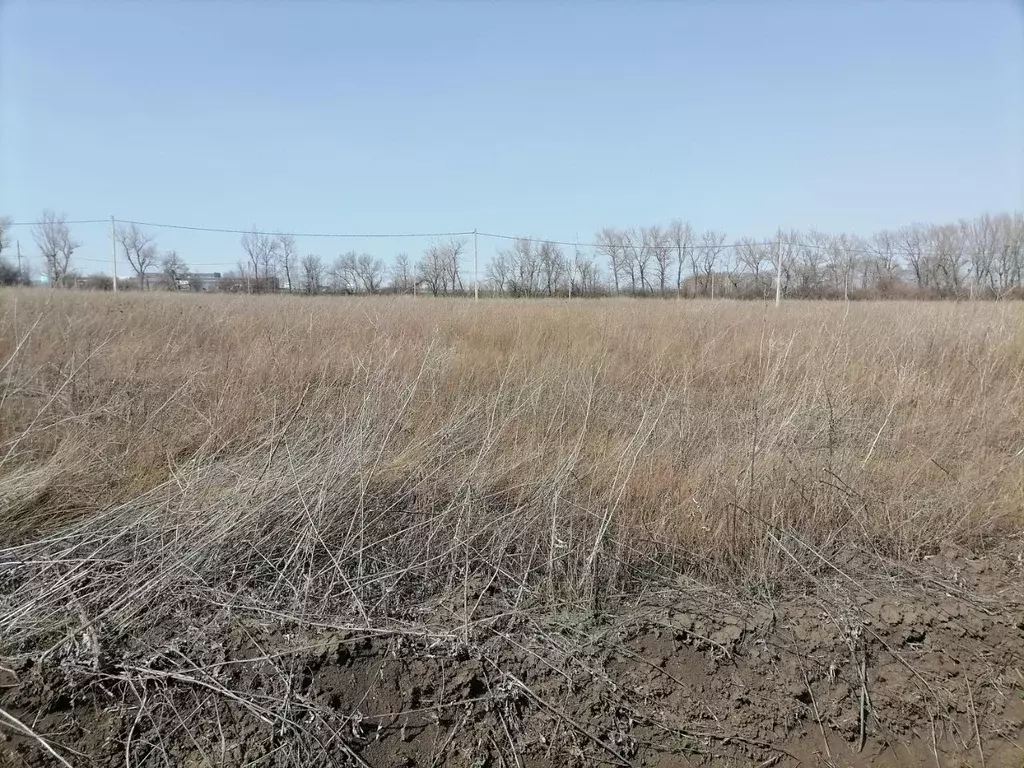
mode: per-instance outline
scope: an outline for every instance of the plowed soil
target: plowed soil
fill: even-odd
[[[0,765],[28,768],[53,765],[94,766],[469,766],[695,765],[1024,766],[1024,576],[1019,556],[944,552],[915,570],[853,580],[854,559],[832,565],[806,589],[773,598],[732,595],[690,585],[664,586],[628,600],[607,595],[593,611],[532,615],[481,583],[422,609],[422,621],[367,622],[358,617],[306,620],[276,616],[268,611],[223,609],[148,631],[123,648],[104,648],[101,635],[87,629],[73,649],[8,657],[0,674]]]

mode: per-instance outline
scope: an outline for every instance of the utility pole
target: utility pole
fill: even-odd
[[[474,264],[474,300],[479,301],[479,283],[478,260],[478,245],[477,241],[478,237],[477,229],[475,227],[473,232],[474,238],[473,246]]]
[[[17,262],[17,267],[19,278],[20,280],[22,273],[22,259],[20,247],[20,239],[16,240]]]
[[[112,214],[110,218],[111,226],[110,232],[112,247],[112,259],[111,263],[112,267],[112,280],[113,292],[116,293],[118,289],[118,283],[116,263],[117,254],[116,245],[115,219]]]
[[[568,299],[571,300],[572,296],[572,290],[574,275],[578,265],[579,244],[578,231],[574,238],[574,252],[573,261],[569,269],[569,276]]]
[[[781,231],[778,233],[777,244],[776,280],[776,297],[775,301],[776,307],[779,307],[781,303],[781,274],[782,270],[781,266],[782,252],[782,236]]]

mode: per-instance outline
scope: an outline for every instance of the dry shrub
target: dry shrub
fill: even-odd
[[[310,616],[333,610],[397,616],[424,600],[481,583],[514,599],[596,604],[607,591],[635,590],[675,574],[773,588],[854,548],[884,561],[910,563],[947,541],[976,548],[1021,531],[1024,493],[1024,313],[1019,305],[995,303],[791,303],[779,309],[757,303],[611,300],[542,302],[51,293],[7,291],[0,296],[0,502],[4,521],[0,558],[33,565],[8,569],[6,615],[25,642],[60,626],[68,594],[125,632],[142,613],[199,596]]]

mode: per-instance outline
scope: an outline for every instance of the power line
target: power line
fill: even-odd
[[[245,262],[248,257],[244,257],[234,262],[208,262],[204,261],[197,266],[204,267],[229,267],[231,268],[238,267],[240,262]],[[75,262],[83,262],[105,264],[110,264],[110,259],[99,259],[75,256],[71,259]],[[123,264],[125,260],[119,257],[119,262]]]
[[[418,233],[332,233],[272,231],[264,232],[258,229],[237,229],[195,226],[117,219],[117,223],[130,224],[138,226],[226,234],[249,234],[254,232],[274,236],[287,236],[309,238],[331,238],[348,239],[371,238],[414,238],[464,236],[472,235],[474,231]]]
[[[145,227],[225,234],[247,234],[255,232],[273,236],[288,236],[308,238],[331,238],[344,239],[375,238],[416,238],[466,236],[473,234],[473,230],[459,231],[412,233],[345,233],[264,231],[257,228],[239,229],[216,227],[207,227],[157,222],[146,222],[134,220],[115,219],[116,224],[131,224]],[[110,219],[91,219],[89,220],[67,220],[56,222],[69,225],[106,224]],[[8,222],[5,226],[37,226],[47,223],[39,221],[26,221],[22,222]]]
[[[110,219],[95,219],[93,220],[72,220],[49,222],[34,221],[30,222],[8,222],[5,226],[15,227],[16,226],[38,226],[49,223],[55,223],[71,225],[76,225],[99,224],[106,223]]]
[[[681,246],[669,243],[658,244],[623,242],[584,243],[472,230],[439,232],[405,233],[347,233],[264,231],[257,229],[239,229],[219,227],[207,227],[159,222],[114,219],[116,223],[145,227],[211,233],[245,235],[253,232],[273,236],[287,236],[303,238],[347,239],[433,238],[477,235],[495,239],[536,243],[578,248],[606,249],[611,247],[634,251],[644,248],[661,250],[682,248],[688,252],[697,252],[714,249],[719,252],[747,247],[776,247],[783,243],[792,248],[816,250],[836,249],[848,254],[882,254],[882,249],[854,248],[827,243],[788,242],[779,238],[763,241],[739,241],[728,243],[691,243]],[[914,253],[923,256],[935,256],[935,252],[899,247],[886,249],[889,253],[907,255]],[[69,220],[61,223],[71,225],[106,224],[110,219],[91,219],[87,220]],[[38,226],[47,222],[10,222],[6,226]],[[218,263],[206,262],[204,266],[233,267],[238,263]],[[79,261],[106,263],[107,260],[80,258]]]

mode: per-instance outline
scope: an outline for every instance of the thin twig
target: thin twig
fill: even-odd
[[[862,652],[861,656],[860,673],[861,682],[860,701],[860,728],[858,752],[863,751],[866,740],[866,721],[867,699],[866,662],[866,648],[862,634],[861,639],[861,648]]]
[[[930,707],[927,707],[928,714],[929,716],[932,746],[932,752],[935,759],[936,768],[941,768],[941,764],[937,748],[937,741],[936,737],[934,716],[933,715]]]
[[[810,696],[812,705],[817,723],[819,727],[827,755],[831,761],[832,759],[832,755],[826,734],[822,722],[806,672],[802,672],[808,692]]]
[[[63,765],[67,768],[74,768],[74,766],[59,754],[55,750],[46,739],[26,725],[14,716],[0,707],[0,716],[24,734],[34,739],[50,754]]]
[[[977,712],[974,701],[969,676],[965,676],[965,678],[972,715],[975,734],[977,742],[977,746],[981,763],[981,768],[985,768],[985,759],[980,732],[978,721]]]
[[[617,759],[623,766],[632,766],[632,763],[613,747],[605,743],[598,737],[564,713],[544,700],[515,676],[510,673],[503,672],[494,662],[487,659],[498,672],[515,684],[539,705],[583,735]]]

